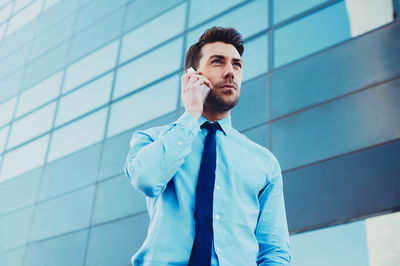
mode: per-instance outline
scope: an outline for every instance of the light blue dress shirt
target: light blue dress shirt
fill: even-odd
[[[217,164],[215,178],[213,209],[213,227],[214,233],[212,257],[212,265],[234,265],[241,266],[264,265],[289,265],[290,259],[289,239],[284,202],[281,171],[278,161],[269,150],[251,141],[232,127],[230,116],[218,121],[224,131],[217,131],[216,137],[217,147]],[[190,113],[184,113],[178,120],[168,125],[135,132],[132,137],[130,150],[127,158],[125,171],[132,185],[146,196],[147,207],[150,219],[147,237],[141,248],[132,256],[132,264],[148,266],[167,265],[188,265],[195,233],[194,209],[195,205],[195,192],[205,137],[208,130],[201,130],[200,125],[207,121],[203,116],[197,121]]]

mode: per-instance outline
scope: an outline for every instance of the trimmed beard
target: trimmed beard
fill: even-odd
[[[232,101],[228,102],[215,91],[213,90],[212,89],[206,99],[204,106],[205,109],[214,111],[218,113],[222,113],[226,112],[230,110],[237,105],[238,102],[240,97],[239,90],[235,91],[237,94],[236,93],[236,98]],[[220,89],[217,86],[217,90]]]

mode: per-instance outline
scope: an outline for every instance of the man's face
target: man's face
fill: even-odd
[[[202,56],[199,62],[199,66],[197,70],[209,80],[213,84],[213,88],[210,92],[206,100],[205,107],[220,111],[227,111],[234,107],[238,102],[240,95],[240,90],[242,79],[242,62],[239,53],[233,45],[219,42],[205,44],[200,51]]]

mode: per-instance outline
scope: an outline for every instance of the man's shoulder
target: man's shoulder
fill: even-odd
[[[253,153],[255,153],[260,156],[264,157],[269,160],[276,160],[276,158],[270,150],[266,147],[261,145],[250,139],[244,134],[233,128],[232,133],[235,140],[236,141],[240,141],[246,149],[250,150]]]

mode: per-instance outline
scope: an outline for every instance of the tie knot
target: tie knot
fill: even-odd
[[[221,128],[218,122],[212,122],[206,121],[208,122],[203,123],[201,127],[202,128],[208,129],[206,130],[209,132],[215,132],[219,129],[221,129]]]

